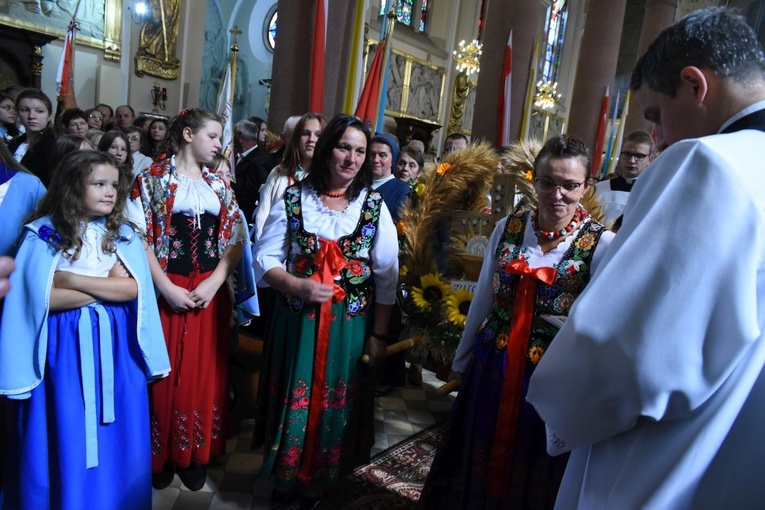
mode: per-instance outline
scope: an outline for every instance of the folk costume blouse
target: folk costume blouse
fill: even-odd
[[[202,185],[177,174],[174,156],[167,159],[153,163],[151,167],[137,176],[131,192],[131,198],[140,197],[144,204],[146,218],[148,242],[152,245],[160,265],[166,272],[170,250],[170,235],[171,221],[177,196],[189,187]],[[217,197],[220,207],[217,213],[218,225],[218,236],[217,249],[220,258],[228,246],[234,244],[243,244],[245,240],[245,230],[236,200],[230,187],[216,174],[202,167],[202,179]]]

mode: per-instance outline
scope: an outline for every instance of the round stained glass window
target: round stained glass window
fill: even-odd
[[[277,12],[275,9],[269,18],[266,30],[266,39],[268,48],[272,51],[274,50],[277,30]]]

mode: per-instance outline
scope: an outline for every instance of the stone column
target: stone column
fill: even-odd
[[[292,115],[301,115],[307,112],[309,104],[311,53],[315,7],[313,2],[297,2],[293,0],[279,0],[277,6],[280,21],[278,35],[274,50],[271,84],[268,125],[273,127],[276,132],[280,131],[286,119]]]
[[[328,9],[330,22],[328,29],[326,45],[324,80],[324,109],[323,114],[329,118],[343,110],[349,65],[350,53],[353,43],[353,24],[356,10],[362,7],[363,2],[343,0],[329,0]]]
[[[487,11],[480,71],[477,84],[472,133],[473,140],[484,139],[492,143],[496,142],[498,104],[503,66],[504,52],[510,32],[513,32],[512,55],[511,140],[519,138],[521,121],[534,43],[543,10],[538,0],[506,0],[495,2],[490,2]]]
[[[642,55],[663,29],[670,25],[674,22],[677,8],[679,3],[678,0],[646,0],[645,12],[637,52],[638,58]],[[628,115],[625,122],[625,134],[641,129],[650,132],[653,130],[653,124],[645,119],[639,103],[636,97],[632,95],[630,101]]]
[[[315,0],[311,2],[299,2],[287,0],[280,0],[278,4],[279,20],[278,36],[274,50],[268,124],[278,130],[290,115],[301,115],[307,112],[309,107],[311,57],[312,53],[315,10]],[[329,118],[342,110],[345,89],[355,10],[360,2],[349,2],[345,0],[328,0],[328,26],[326,42],[324,80],[324,97],[322,114]]]
[[[581,45],[571,102],[567,132],[583,139],[591,149],[594,149],[602,100],[607,86],[613,86],[619,52],[619,48],[626,4],[626,0],[590,0]]]

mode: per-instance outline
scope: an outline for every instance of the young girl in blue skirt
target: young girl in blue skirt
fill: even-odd
[[[52,184],[25,229],[16,259],[17,269],[11,277],[12,290],[5,299],[0,330],[0,393],[9,399],[10,446],[6,454],[6,476],[0,497],[0,508],[45,509],[151,509],[151,458],[147,382],[169,374],[169,364],[144,245],[134,227],[124,219],[124,209],[129,185],[127,174],[118,171],[113,156],[95,151],[75,151],[66,156],[54,174]]]

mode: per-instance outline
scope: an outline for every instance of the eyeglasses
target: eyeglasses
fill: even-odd
[[[621,151],[620,156],[626,160],[633,158],[638,162],[642,162],[643,160],[649,156],[649,154],[636,153],[628,151]]]
[[[90,115],[89,113],[88,118],[92,119],[101,120],[102,122],[103,118],[103,117],[97,115],[91,114]]]
[[[533,180],[538,190],[543,193],[551,193],[558,187],[563,195],[573,192],[585,183],[585,181],[581,182],[565,182],[559,184],[547,178],[537,178]]]
[[[16,108],[12,105],[2,105],[4,106],[0,106],[0,109],[4,110],[8,112],[14,113],[16,112]]]

